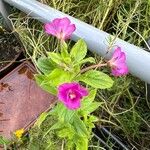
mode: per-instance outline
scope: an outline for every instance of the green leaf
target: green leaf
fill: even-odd
[[[68,121],[68,123],[72,123],[74,117],[75,111],[73,110],[69,110],[63,105],[65,104],[59,103],[58,103],[56,107],[57,107],[55,111],[56,111],[58,116],[59,116],[59,120],[63,121],[67,123]]]
[[[100,102],[93,102],[95,98],[97,91],[95,88],[94,90],[92,90],[90,91],[88,96],[82,100],[80,110],[79,108],[78,113],[82,115],[83,116],[87,116],[94,111],[101,105],[104,103]]]
[[[57,122],[53,125],[51,126],[53,127],[49,128],[43,136],[44,139],[45,137],[50,131],[59,129],[64,128],[66,124],[63,122],[59,122],[61,121]]]
[[[75,64],[76,65],[80,65],[88,62],[91,63],[95,63],[95,59],[93,57],[90,57],[86,58]]]
[[[90,105],[86,107],[85,107],[81,110],[84,115],[87,115],[93,112],[100,106],[101,106],[102,103],[98,102],[92,102],[91,105]]]
[[[62,138],[66,138],[67,136],[68,139],[72,139],[76,132],[75,131],[71,125],[67,127],[62,129],[59,131],[58,132],[58,136]]]
[[[71,58],[70,57],[66,57],[64,58],[63,59],[66,64],[71,64]]]
[[[55,95],[56,95],[57,91],[56,87],[55,87],[51,84],[49,80],[47,80],[47,77],[45,75],[37,74],[35,76],[36,83],[44,90]]]
[[[41,84],[45,79],[45,75],[39,74],[35,74],[35,76],[34,76],[37,84],[40,86],[41,86]]]
[[[49,130],[54,130],[58,129],[63,128],[67,125],[63,122],[57,121],[59,122],[57,122],[48,130],[51,131]]]
[[[57,64],[60,65],[63,63],[63,60],[60,54],[52,52],[47,52],[49,58]]]
[[[88,131],[91,132],[93,130],[91,129],[95,127],[94,123],[88,120],[87,119],[86,126],[88,126]]]
[[[7,145],[11,142],[10,141],[2,136],[0,136],[0,145]]]
[[[68,48],[67,44],[64,42],[62,42],[61,45],[61,55],[63,59],[67,57],[69,57]]]
[[[91,89],[87,97],[84,98],[81,103],[81,108],[84,108],[88,106],[94,101],[97,91],[97,89],[93,89],[92,91]]]
[[[39,117],[35,123],[35,124],[33,125],[38,126],[39,129],[41,125],[46,118],[49,114],[47,112],[43,112]]]
[[[74,138],[74,141],[76,145],[76,150],[88,150],[88,138],[76,135]]]
[[[70,56],[68,52],[68,47],[66,43],[64,42],[62,42],[61,45],[61,57],[62,57],[64,62],[67,64],[71,64],[71,60]]]
[[[71,58],[73,58],[74,61],[77,62],[81,61],[86,55],[87,53],[87,46],[85,42],[83,41],[85,40],[80,39],[73,47],[71,50],[70,54]]]
[[[78,80],[81,81],[85,82],[87,84],[95,88],[105,89],[108,88],[112,87],[113,83],[113,80],[106,74],[102,72],[94,70],[89,70],[91,71],[88,71],[85,73],[79,76]]]
[[[70,82],[71,81],[73,77],[72,74],[61,69],[57,68],[55,69],[47,76],[47,80],[49,80],[52,85],[57,87],[59,85],[66,82]]]
[[[80,136],[87,137],[88,136],[88,132],[86,127],[84,123],[79,117],[76,113],[74,116],[74,120],[73,125],[76,131],[76,133]]]
[[[37,64],[37,65],[40,70],[41,71],[43,72],[41,73],[48,74],[56,67],[56,64],[53,62],[52,62],[50,58],[44,57],[42,57],[38,59]]]
[[[100,119],[99,118],[93,115],[90,115],[88,120],[91,122],[96,122]]]

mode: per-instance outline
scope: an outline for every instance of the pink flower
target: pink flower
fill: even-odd
[[[114,52],[112,58],[108,61],[108,65],[111,67],[112,74],[115,76],[119,76],[126,75],[128,72],[128,68],[126,64],[126,56],[124,52],[122,52],[120,47],[117,47]]]
[[[65,40],[70,38],[72,34],[76,29],[75,25],[73,24],[71,24],[70,20],[66,17],[64,18],[57,18],[52,21],[53,22],[47,23],[45,25],[44,24],[45,32],[49,34],[57,37],[58,39]]]
[[[61,84],[58,88],[58,97],[60,101],[64,103],[64,104],[67,108],[72,110],[77,109],[80,107],[80,103],[83,97],[88,95],[88,90],[80,85],[79,83],[74,82],[72,83],[67,83]]]

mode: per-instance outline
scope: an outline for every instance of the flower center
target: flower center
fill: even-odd
[[[72,100],[76,98],[76,94],[74,92],[70,92],[69,94],[69,98]]]

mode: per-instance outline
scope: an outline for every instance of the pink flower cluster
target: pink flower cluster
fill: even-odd
[[[47,23],[44,25],[45,31],[46,33],[54,36],[61,40],[65,40],[70,38],[72,34],[76,29],[75,25],[73,24],[71,24],[70,20],[66,17],[64,18],[57,18],[52,21],[53,22]]]
[[[61,84],[58,88],[58,97],[60,101],[64,103],[64,104],[67,108],[72,110],[77,109],[80,107],[80,104],[83,97],[88,95],[88,90],[80,85],[79,83],[73,82],[71,83],[67,83]]]
[[[88,90],[80,85],[79,83],[73,82],[71,83],[66,83],[59,85],[58,90],[58,97],[61,102],[69,109],[74,110],[79,108],[81,104],[81,100],[84,99],[82,98],[88,95]],[[62,18],[57,18],[52,21],[52,22],[44,24],[45,32],[48,34],[52,35],[56,37],[62,41],[70,38],[72,34],[76,29],[75,25],[70,23],[72,22],[66,17]],[[119,76],[126,75],[128,72],[128,68],[126,62],[126,56],[124,52],[122,52],[120,47],[117,47],[114,52],[111,59],[107,62],[108,66],[112,67],[111,68],[111,71],[114,76]]]

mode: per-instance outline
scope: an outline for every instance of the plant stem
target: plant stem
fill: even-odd
[[[99,29],[103,30],[101,29],[103,29],[103,25],[106,19],[109,14],[109,12],[110,12],[112,7],[110,6],[113,6],[113,0],[110,0],[107,8],[104,16],[101,22]]]
[[[96,69],[104,66],[107,66],[107,63],[103,64],[100,64],[92,65],[81,70],[80,73],[83,73],[89,70],[96,68]]]

